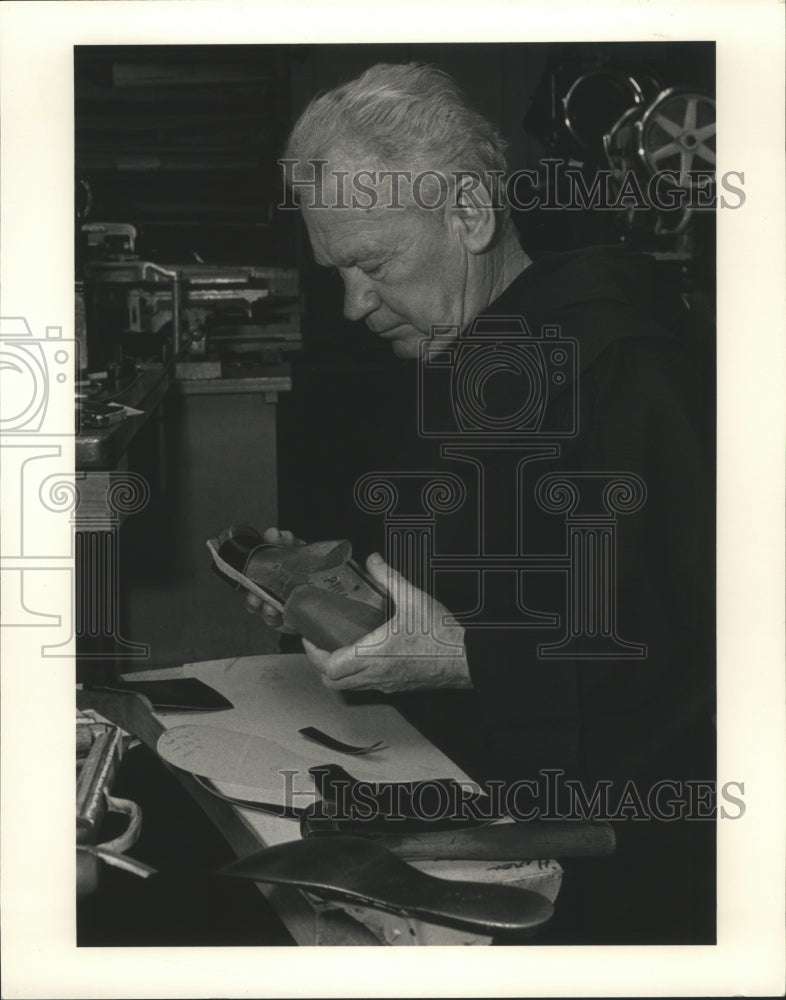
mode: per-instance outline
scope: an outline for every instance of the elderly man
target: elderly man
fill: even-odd
[[[440,551],[498,555],[514,544],[542,554],[565,550],[565,525],[537,490],[545,475],[573,476],[578,489],[620,475],[637,496],[614,551],[569,569],[555,563],[516,575],[512,594],[503,573],[445,573],[433,594],[414,585],[427,577],[414,565],[390,565],[377,553],[368,558],[367,570],[393,597],[395,620],[354,645],[329,653],[303,640],[308,657],[330,687],[391,692],[422,692],[430,714],[484,750],[478,769],[511,782],[564,774],[576,782],[585,803],[611,788],[620,845],[612,871],[602,862],[568,870],[555,940],[644,943],[713,941],[712,823],[692,815],[687,790],[714,776],[711,439],[702,423],[700,382],[679,339],[669,328],[649,262],[613,249],[553,255],[532,261],[521,247],[506,205],[504,141],[492,125],[470,107],[453,80],[441,71],[421,65],[376,65],[357,79],[315,99],[294,126],[283,162],[289,191],[300,207],[317,263],[336,270],[344,282],[346,318],[365,321],[371,334],[388,341],[397,357],[412,360],[411,397],[401,391],[382,434],[385,470],[454,470],[477,500],[442,517]],[[546,329],[577,348],[575,367],[552,379],[537,422],[542,432],[522,445],[501,434],[496,443],[467,434],[467,448],[439,449],[418,426],[418,391],[431,384],[417,377],[478,321],[498,317],[528,338]],[[558,656],[542,652],[559,644],[559,621],[568,621],[570,587],[583,587],[578,572],[598,575],[581,600],[605,602],[605,647],[591,628]],[[481,406],[499,422],[516,409],[522,373],[503,366],[479,390]],[[427,403],[456,424],[457,395],[443,380]],[[466,691],[470,711],[454,721],[439,689]],[[558,809],[552,787],[533,796],[541,810]],[[290,533],[269,528],[267,540],[295,541]],[[668,797],[672,816],[657,814]],[[508,326],[504,344],[516,341]]]
[[[507,212],[500,212],[500,181],[505,172],[504,142],[494,127],[465,103],[455,83],[445,74],[426,66],[378,65],[357,80],[314,101],[295,125],[283,161],[290,185],[301,208],[317,263],[338,271],[345,285],[344,313],[348,320],[364,320],[373,333],[390,342],[397,357],[417,359],[436,325],[463,329],[507,288],[531,262],[522,249]],[[468,687],[471,683],[459,626],[443,627],[444,608],[425,598],[374,554],[367,567],[378,583],[396,588],[398,614],[427,613],[432,627],[409,629],[395,639],[387,628],[379,657],[359,659],[351,647],[328,656],[306,641],[306,652],[332,687],[373,688],[387,692],[440,687]],[[456,646],[457,656],[445,656],[445,644]],[[421,121],[410,121],[412,109],[418,109]],[[381,635],[369,636],[369,644],[379,642]],[[269,622],[276,624],[275,615],[266,612]],[[281,538],[274,529],[267,538]]]

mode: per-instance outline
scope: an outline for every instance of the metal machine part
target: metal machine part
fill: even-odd
[[[645,101],[644,90],[636,78],[629,74],[613,70],[594,70],[578,77],[569,88],[562,100],[565,124],[571,134],[582,147],[593,147],[599,143],[604,133],[623,111],[633,105],[642,105]]]
[[[694,195],[700,188],[705,190],[706,201],[712,201],[706,189],[714,184],[716,119],[714,99],[708,94],[681,87],[673,87],[662,91],[646,106],[632,105],[612,125],[603,137],[604,152],[617,184],[623,184],[630,173],[638,178],[641,191],[649,191],[649,180],[656,179],[677,193],[684,192],[688,202],[679,213],[679,220],[671,227],[666,218],[678,213],[661,211],[659,205],[653,205],[655,235],[681,235],[685,233],[697,208]],[[633,229],[637,221],[635,211],[629,209],[626,214],[627,228]]]
[[[644,110],[641,105],[636,104],[624,111],[603,136],[603,145],[607,160],[614,176],[620,179],[629,171],[636,169],[637,141],[636,124]]]
[[[678,187],[689,188],[696,184],[696,177],[691,174],[697,171],[714,171],[716,162],[715,144],[716,130],[716,117],[715,100],[709,95],[684,88],[674,87],[661,92],[643,113],[637,125],[638,153],[646,169],[652,174],[671,169],[679,174]]]
[[[143,877],[153,874],[154,869],[123,855],[138,841],[142,820],[141,811],[136,803],[112,796],[110,792],[124,749],[124,734],[120,728],[97,719],[91,720],[83,716],[77,718],[76,846],[77,852],[77,898],[83,898],[98,888],[102,863],[106,863]],[[128,824],[122,833],[108,840],[101,840],[103,826],[109,813],[128,816]]]
[[[200,263],[156,263],[128,256],[109,258],[90,259],[84,266],[84,279],[92,305],[90,320],[94,328],[100,327],[101,335],[123,343],[124,354],[150,351],[150,342],[171,340],[171,355],[191,365],[213,366],[181,372],[181,377],[219,377],[221,360],[256,357],[268,363],[279,362],[283,353],[301,348],[299,284],[297,269],[240,265],[211,265]]]

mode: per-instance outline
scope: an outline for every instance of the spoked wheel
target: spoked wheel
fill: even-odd
[[[714,99],[707,94],[672,87],[659,95],[642,117],[638,125],[639,135],[639,156],[648,170],[653,174],[669,170],[676,174],[675,183],[678,187],[691,189],[698,181],[690,176],[691,171],[713,171],[716,163],[716,109]]]

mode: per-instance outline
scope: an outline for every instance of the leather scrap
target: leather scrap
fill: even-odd
[[[373,744],[365,746],[358,746],[346,743],[330,736],[317,728],[309,726],[298,729],[298,733],[328,749],[351,755],[363,755],[389,748],[379,740]]]
[[[228,710],[234,707],[229,700],[215,689],[196,678],[170,678],[159,680],[143,680],[117,678],[109,684],[95,685],[86,685],[93,690],[140,694],[148,699],[155,710],[171,712],[207,712]]]

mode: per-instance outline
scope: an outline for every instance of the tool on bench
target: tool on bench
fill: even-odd
[[[363,799],[358,798],[362,785],[336,764],[309,769],[323,798],[307,808],[298,810],[302,839],[266,848],[233,863],[221,871],[224,875],[301,889],[322,898],[364,906],[457,929],[478,932],[498,938],[527,936],[549,921],[554,912],[551,902],[541,895],[519,887],[437,878],[405,863],[409,860],[492,860],[520,862],[529,859],[611,854],[615,845],[612,828],[603,823],[512,822],[486,823],[476,815],[446,817],[442,821],[428,820],[419,810],[428,791],[438,797],[457,789],[466,794],[466,787],[447,778],[428,782],[363,784]],[[340,810],[354,795],[357,801],[380,805],[392,794],[397,815],[371,815],[364,820],[343,817]],[[482,811],[485,795],[474,795],[468,801]]]
[[[387,596],[361,569],[351,558],[351,544],[344,540],[286,546],[265,542],[259,532],[249,525],[231,526],[216,538],[206,542],[218,573],[266,602],[281,612],[284,625],[323,648],[331,651],[353,643],[380,626],[390,617]]]
[[[329,815],[331,803],[336,805],[339,782],[355,780],[336,764],[310,769],[323,797],[306,809],[235,799],[222,793],[212,782],[197,778],[199,785],[238,808],[257,808],[298,820],[306,837],[262,850],[231,865],[222,872],[228,876],[297,887],[321,897],[354,903],[455,928],[475,930],[496,936],[528,934],[548,921],[554,909],[545,897],[521,888],[434,878],[412,867],[385,846],[367,836],[349,836],[342,830],[340,817]],[[529,828],[537,824],[508,824],[514,833],[503,835],[519,839],[517,843],[508,843],[501,855],[497,832],[503,824],[484,825],[484,819],[476,820],[474,827],[452,823],[447,830],[436,830],[430,821],[414,815],[404,827],[388,816],[388,830],[369,822],[362,825],[367,834],[385,833],[389,836],[409,836],[416,821],[433,831],[419,833],[426,847],[422,857],[455,858],[479,857],[477,853],[468,853],[468,844],[490,843],[492,853],[480,855],[484,858],[521,860],[542,855],[531,839]],[[94,708],[155,749],[164,729],[143,695],[110,691],[79,691],[78,700],[83,708]],[[451,787],[449,778],[439,782],[381,783],[373,786],[374,793],[384,798],[388,787],[397,794],[396,802],[408,803],[416,813],[418,787],[423,785]],[[312,827],[317,821],[335,823],[338,831],[327,836],[324,825],[318,835]],[[547,857],[554,857],[554,841],[550,839]],[[464,783],[453,783],[466,793]],[[565,824],[575,830],[583,824]],[[564,849],[555,856],[568,856]]]
[[[77,758],[76,816],[76,868],[77,898],[83,898],[98,889],[103,863],[120,868],[142,877],[152,874],[154,869],[124,854],[135,844],[140,834],[142,818],[139,806],[133,802],[110,794],[124,750],[123,732],[116,725],[82,716],[77,722],[77,747],[84,746],[87,752]],[[105,821],[109,813],[124,815],[129,818],[125,830],[111,839],[102,840]],[[89,737],[89,741],[79,738],[80,731]]]
[[[517,823],[491,812],[487,795],[469,792],[466,786],[450,779],[409,782],[359,782],[337,765],[326,765],[309,769],[321,798],[306,808],[229,796],[209,779],[194,774],[196,781],[213,795],[239,807],[299,821],[302,839],[323,839],[352,836],[372,841],[404,859],[519,861],[531,859],[606,856],[614,852],[616,844],[613,828],[605,822],[536,820]]]
[[[553,905],[544,897],[528,890],[501,885],[435,878],[412,867],[378,844],[360,837],[339,836],[316,840],[303,840],[277,845],[235,862],[223,869],[221,874],[261,882],[291,886],[311,892],[322,898],[362,905],[455,928],[495,935],[530,933],[547,922],[553,914]]]
[[[493,812],[487,795],[470,792],[466,786],[447,778],[407,783],[382,782],[372,786],[367,782],[359,782],[337,765],[324,765],[309,769],[321,797],[320,801],[304,810],[300,818],[301,836],[306,839],[352,835],[370,839],[401,857],[411,860],[444,859],[516,861],[530,859],[605,856],[615,853],[616,840],[613,828],[606,822],[533,820],[517,822]]]
[[[518,822],[498,822],[464,828],[425,830],[421,832],[398,833],[395,823],[390,823],[388,831],[363,830],[361,823],[346,823],[339,820],[329,821],[317,815],[307,815],[301,818],[301,828],[304,839],[325,839],[348,836],[359,837],[382,846],[404,860],[458,860],[516,862],[549,858],[560,860],[567,858],[609,856],[615,851],[615,838],[612,828],[604,822],[534,820]]]

